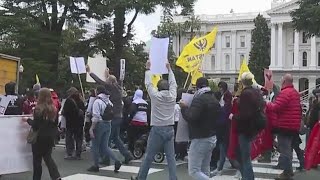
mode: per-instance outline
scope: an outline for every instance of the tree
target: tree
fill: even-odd
[[[86,22],[86,18],[91,16],[89,10],[85,7],[89,5],[87,0],[9,0],[3,0],[0,5],[1,8],[0,13],[0,31],[2,35],[12,40],[14,49],[22,50],[22,52],[17,52],[18,56],[22,57],[24,62],[27,58],[30,61],[37,61],[37,63],[26,62],[26,64],[35,65],[39,62],[46,66],[48,73],[46,78],[52,80],[50,81],[55,82],[55,75],[58,74],[59,53],[63,39],[62,36],[63,28],[67,21],[69,25],[74,24],[81,26]]]
[[[292,20],[294,28],[298,30],[298,31],[302,31],[306,32],[306,35],[310,37],[313,36],[319,36],[320,34],[320,0],[300,0],[299,2],[298,0],[299,8],[291,12]]]
[[[154,12],[157,6],[161,6],[168,9],[172,9],[178,6],[182,6],[187,12],[196,0],[154,0],[150,1],[144,0],[98,0],[94,0],[90,2],[94,2],[90,8],[100,19],[104,19],[113,15],[114,17],[113,22],[113,34],[111,38],[112,42],[112,52],[109,58],[111,60],[109,64],[115,70],[114,74],[119,78],[120,60],[123,57],[125,48],[127,47],[129,42],[133,37],[133,25],[135,21],[139,14],[150,14]],[[134,12],[133,18],[126,25],[126,14],[130,12]]]
[[[251,72],[255,75],[255,79],[257,83],[262,84],[264,81],[264,77],[263,73],[264,69],[269,67],[270,63],[270,36],[271,34],[268,25],[267,21],[260,13],[254,20],[255,27],[252,32],[252,38],[251,40],[252,48],[249,55],[250,56],[249,63],[249,67]]]

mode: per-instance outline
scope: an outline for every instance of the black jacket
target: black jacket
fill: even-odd
[[[37,115],[34,115],[34,119],[28,119],[28,124],[32,127],[34,131],[38,131],[38,135],[37,140],[41,140],[39,141],[36,142],[46,142],[52,146],[54,146],[54,140],[58,132],[56,121],[45,119],[41,116]]]
[[[216,135],[216,122],[222,111],[221,107],[218,101],[215,97],[213,92],[208,92],[194,98],[189,108],[183,107],[181,110],[182,115],[184,119],[188,122],[189,128],[189,133],[190,139],[194,139],[207,138]]]
[[[66,128],[68,129],[75,128],[79,128],[84,126],[84,118],[85,106],[83,102],[81,100],[77,101],[71,98],[67,98],[65,103],[63,107],[62,114],[65,117],[66,121]]]
[[[5,115],[22,115],[23,109],[23,103],[24,101],[22,97],[18,95],[6,95],[6,96],[11,98],[11,101],[10,101],[4,114]]]

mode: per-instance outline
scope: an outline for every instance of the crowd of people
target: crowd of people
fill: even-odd
[[[314,97],[310,100],[310,107],[307,113],[303,116],[299,92],[293,87],[293,77],[289,74],[283,75],[280,92],[276,87],[270,92],[259,86],[255,85],[253,73],[247,72],[242,74],[239,85],[235,88],[233,93],[229,91],[228,84],[222,81],[218,84],[219,91],[215,92],[209,87],[209,81],[203,77],[198,79],[193,90],[178,89],[174,74],[169,63],[167,67],[169,74],[168,79],[162,79],[158,82],[156,88],[152,83],[152,75],[150,71],[150,61],[146,63],[145,82],[146,91],[137,88],[132,96],[123,97],[123,91],[116,78],[106,70],[106,81],[102,80],[87,67],[87,71],[97,84],[96,88],[90,90],[89,95],[86,102],[76,87],[71,87],[67,92],[67,98],[62,106],[57,95],[53,89],[41,88],[39,84],[34,85],[23,98],[15,93],[15,83],[9,83],[5,85],[6,96],[13,98],[7,108],[5,114],[10,115],[30,114],[34,117],[22,119],[31,126],[36,137],[32,143],[34,180],[40,180],[42,172],[41,161],[45,161],[52,179],[61,179],[58,169],[51,155],[56,142],[64,135],[66,140],[66,151],[65,160],[82,160],[83,144],[90,143],[93,162],[87,171],[98,172],[100,165],[111,165],[110,160],[114,161],[114,172],[118,172],[123,164],[128,164],[134,159],[135,143],[144,135],[148,135],[145,155],[137,177],[131,177],[132,180],[147,180],[148,172],[155,155],[163,150],[167,161],[170,180],[178,179],[176,172],[176,160],[184,160],[188,155],[188,173],[194,180],[208,180],[213,176],[220,176],[224,169],[224,164],[227,158],[233,167],[238,170],[237,177],[246,180],[254,180],[252,160],[260,156],[258,162],[271,162],[271,154],[275,151],[280,152],[279,163],[273,168],[283,170],[278,179],[291,179],[293,175],[292,158],[294,149],[300,162],[299,170],[304,170],[306,152],[300,149],[301,140],[299,135],[306,133],[309,139],[309,132],[318,124],[320,108],[320,89],[313,90]],[[188,141],[175,141],[180,121],[187,123]],[[252,144],[256,141],[257,137],[266,139],[263,150],[252,149]],[[111,149],[111,141],[119,151],[125,159],[122,163]],[[192,102],[187,102],[182,99],[182,93],[193,94]],[[121,134],[123,131],[127,132],[128,149],[124,144]],[[316,168],[318,164],[313,164],[311,168]]]

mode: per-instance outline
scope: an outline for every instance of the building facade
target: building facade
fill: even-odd
[[[287,2],[283,0],[273,0],[271,9],[265,12],[260,12],[267,20],[271,30],[271,60],[270,69],[273,70],[274,78],[275,83],[280,84],[281,78],[285,73],[291,73],[294,77],[294,85],[300,92],[310,88],[313,88],[320,83],[320,52],[320,48],[319,39],[315,37],[307,38],[304,32],[298,32],[294,30],[292,26],[290,12],[298,7],[297,0]],[[254,28],[254,18],[260,13],[232,13],[220,15],[200,15],[201,24],[201,28],[198,34],[204,35],[211,31],[216,24],[219,30],[213,50],[205,57],[202,68],[205,75],[210,78],[218,78],[231,84],[237,82],[238,75],[243,59],[250,61],[249,56],[251,48],[251,32]],[[173,47],[176,54],[179,55],[183,48],[190,40],[190,36],[187,32],[186,34],[174,37],[173,40]],[[186,21],[187,17],[178,16],[174,18],[174,22],[181,23]]]

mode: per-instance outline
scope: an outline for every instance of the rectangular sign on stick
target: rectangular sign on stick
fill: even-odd
[[[158,38],[152,37],[150,50],[149,57],[151,64],[150,71],[151,69],[152,74],[168,74],[168,69],[166,68],[166,64],[168,61],[168,52],[169,42],[169,38]]]
[[[120,80],[122,80],[123,81],[125,77],[125,66],[126,62],[125,59],[120,59]]]
[[[106,79],[105,75],[105,71],[107,67],[107,63],[106,58],[101,55],[96,55],[96,56],[92,58],[90,56],[88,59],[88,65],[90,68],[91,72],[97,75],[101,80],[105,81]],[[89,74],[87,74],[86,79],[87,82],[93,83],[95,82],[91,77]]]
[[[84,74],[86,73],[86,69],[85,62],[83,57],[70,57],[70,68],[72,73],[77,74]]]

